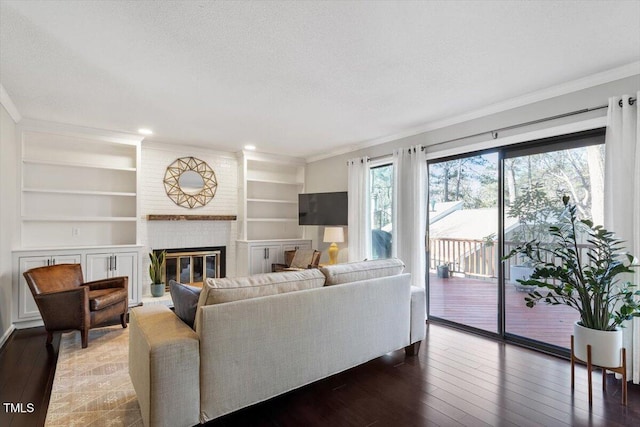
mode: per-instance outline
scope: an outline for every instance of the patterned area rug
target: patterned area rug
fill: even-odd
[[[85,349],[81,348],[80,332],[70,332],[62,335],[51,397],[45,424],[46,427],[71,426],[143,426],[139,405],[128,372],[128,329],[123,329],[120,325],[90,330],[89,335],[89,346]]]

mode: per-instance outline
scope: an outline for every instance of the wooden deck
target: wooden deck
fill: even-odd
[[[497,280],[493,279],[481,280],[458,277],[451,277],[447,279],[439,278],[434,274],[429,275],[429,315],[438,317],[491,332],[497,332],[498,306]],[[579,319],[578,312],[566,306],[552,306],[541,303],[533,308],[526,307],[524,298],[528,293],[517,291],[513,285],[507,284],[505,295],[505,332],[566,348],[570,347],[570,337],[573,331],[573,323]]]

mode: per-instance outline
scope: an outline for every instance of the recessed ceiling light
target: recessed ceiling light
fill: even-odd
[[[244,149],[247,150],[252,151],[256,150],[256,146],[252,144],[248,144],[244,146]]]
[[[138,128],[138,132],[143,135],[151,135],[153,134],[152,130],[144,128],[140,128],[139,130]]]

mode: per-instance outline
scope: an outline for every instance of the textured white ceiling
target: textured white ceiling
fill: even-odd
[[[262,151],[310,156],[395,134],[429,123],[640,60],[640,1],[421,2],[397,1],[288,2],[124,1],[0,1],[0,80],[23,117],[129,132],[148,126],[155,134],[147,140],[208,146],[220,150],[236,151],[250,141]]]

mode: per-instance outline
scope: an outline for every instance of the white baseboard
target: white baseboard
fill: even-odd
[[[0,339],[0,348],[2,348],[3,347],[5,343],[16,328],[15,327],[12,323],[9,328],[5,332]]]
[[[14,324],[15,328],[19,330],[22,329],[38,327],[44,326],[43,320],[39,319],[34,319],[36,320],[23,321],[17,322]]]

